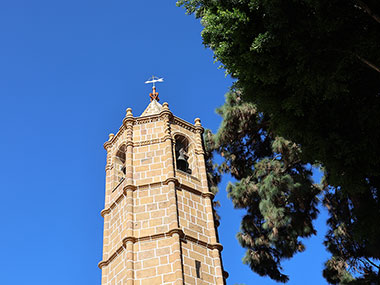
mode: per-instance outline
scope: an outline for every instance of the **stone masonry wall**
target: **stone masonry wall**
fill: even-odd
[[[194,126],[179,119],[173,120],[168,113],[134,119],[132,113],[127,110],[127,116],[116,136],[110,135],[110,140],[105,145],[107,152],[106,183],[106,198],[105,209],[101,212],[104,219],[103,261],[98,264],[102,271],[102,285],[185,284],[224,284],[220,271],[221,267],[220,255],[214,228],[209,194],[205,181],[201,181],[205,176],[204,162],[198,151],[200,146],[198,134]],[[178,133],[189,139],[189,165],[192,171],[190,174],[175,170],[175,156],[171,139]],[[117,158],[121,150],[125,168]],[[197,277],[196,260],[200,266]]]
[[[211,250],[204,246],[202,246],[190,241],[182,244],[182,250],[184,269],[184,278],[185,284],[193,285],[194,284],[198,285],[209,284],[217,284],[215,277],[215,270],[213,254]],[[196,271],[195,261],[200,261],[200,278],[197,278]]]
[[[138,238],[158,234],[169,232],[169,216],[168,209],[170,205],[168,195],[169,190],[167,185],[158,184],[158,185],[139,187],[137,191],[134,192],[134,236]]]
[[[208,243],[210,242],[208,229],[207,228],[207,219],[204,198],[197,194],[192,193],[187,190],[183,190],[181,191],[177,191],[178,205],[178,209],[179,215],[180,225],[186,235],[189,235],[202,241]]]
[[[177,242],[173,237],[163,237],[159,239],[151,241],[149,240],[140,242],[135,245],[135,278],[134,285],[141,285],[164,284],[174,284],[177,280],[176,268],[180,268],[181,259],[176,257],[180,254]]]

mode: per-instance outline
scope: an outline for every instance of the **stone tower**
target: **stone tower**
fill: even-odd
[[[206,174],[202,136],[203,129],[199,119],[195,119],[194,125],[174,116],[170,111],[167,103],[158,104],[158,94],[153,87],[150,103],[140,117],[134,117],[130,108],[126,112],[122,125],[116,135],[110,134],[109,140],[103,145],[107,152],[106,175],[105,208],[100,212],[104,219],[103,260],[98,264],[102,271],[102,285],[125,284],[132,285],[153,284],[225,284],[226,274],[223,270],[220,253],[223,247],[218,242],[214,219],[212,204],[213,194],[209,191]]]

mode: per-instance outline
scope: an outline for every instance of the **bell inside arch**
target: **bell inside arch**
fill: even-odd
[[[177,159],[177,167],[178,169],[186,172],[188,168],[188,161],[187,163],[188,156],[187,156],[185,151],[182,147],[180,150],[179,148]]]
[[[185,138],[181,136],[177,136],[176,139],[175,149],[176,157],[176,165],[177,169],[187,173],[191,174],[191,170],[189,169],[189,165],[188,161],[189,157],[187,153],[188,151],[188,142]]]
[[[125,178],[126,172],[125,162],[126,160],[126,154],[127,148],[126,150],[126,145],[123,145],[117,150],[114,161],[115,163],[115,171],[116,179],[119,183],[121,181]]]

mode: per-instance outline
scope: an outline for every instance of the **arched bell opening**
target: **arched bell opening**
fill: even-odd
[[[189,162],[190,162],[189,142],[187,138],[181,135],[176,135],[175,138],[175,147],[176,167],[177,169],[192,175],[192,170],[191,170]]]
[[[127,149],[125,145],[122,145],[118,150],[116,153],[115,158],[115,168],[116,182],[119,182],[125,178],[126,170],[125,164],[126,158],[126,151]]]

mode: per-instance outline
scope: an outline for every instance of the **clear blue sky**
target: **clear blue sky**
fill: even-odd
[[[151,88],[143,83],[152,74],[164,77],[166,82],[158,85],[161,102],[167,101],[174,114],[190,122],[199,116],[204,126],[216,131],[221,120],[213,110],[224,102],[224,94],[231,82],[213,61],[212,52],[202,46],[200,23],[175,5],[175,1],[130,1],[68,0],[64,1],[38,0],[0,1],[0,122],[1,134],[0,145],[1,157],[0,172],[2,216],[0,240],[0,260],[1,284],[75,285],[100,284],[100,271],[96,264],[101,260],[103,220],[99,213],[103,209],[105,152],[102,146],[111,131],[116,133],[129,106],[139,116],[149,102],[148,94]],[[244,252],[235,238],[243,212],[234,210],[226,196],[225,187],[228,178],[224,178],[217,197],[222,205],[219,211],[222,218],[219,233],[224,248],[222,256],[225,268],[230,274],[227,284],[276,284],[267,278],[261,278],[240,262]],[[317,223],[319,236],[306,241],[307,251],[284,263],[284,271],[290,275],[290,284],[326,284],[321,275],[322,264],[328,257],[322,246],[326,214]]]

